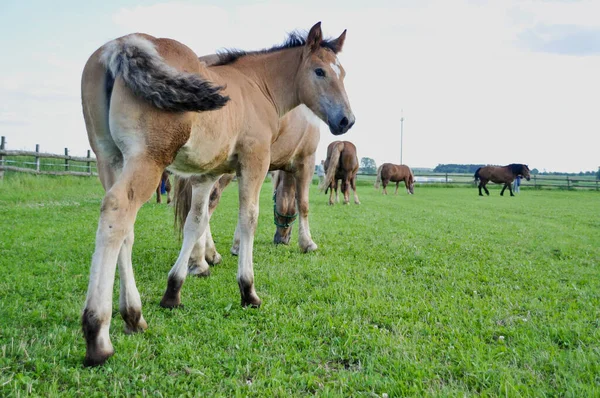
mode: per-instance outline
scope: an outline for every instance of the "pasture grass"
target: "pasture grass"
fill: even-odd
[[[182,290],[183,309],[163,310],[158,304],[166,285],[166,276],[181,247],[173,228],[172,207],[156,204],[154,197],[141,210],[137,219],[133,262],[149,328],[144,334],[125,336],[118,309],[118,276],[115,281],[114,310],[111,337],[116,353],[102,368],[82,368],[85,346],[80,329],[80,316],[85,297],[102,193],[98,178],[30,176],[7,173],[0,185],[0,396],[287,396],[317,395],[322,396],[598,396],[600,392],[600,233],[600,196],[597,192],[524,190],[513,199],[493,189],[490,197],[478,197],[476,188],[439,189],[417,186],[415,195],[383,196],[367,185],[358,187],[362,205],[328,206],[326,197],[311,186],[311,230],[319,251],[302,255],[297,246],[297,226],[290,246],[273,246],[271,184],[265,184],[261,194],[261,212],[254,250],[256,286],[264,305],[259,309],[241,309],[235,275],[238,260],[228,253],[236,221],[237,191],[235,184],[227,189],[213,219],[213,236],[224,259],[207,278],[188,278]]]

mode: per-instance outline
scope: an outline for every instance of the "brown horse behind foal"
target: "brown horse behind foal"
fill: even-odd
[[[375,189],[379,189],[379,184],[382,183],[383,188],[382,193],[387,195],[386,186],[391,182],[396,182],[395,196],[397,194],[400,181],[404,181],[408,194],[414,194],[414,177],[410,168],[405,165],[397,165],[389,163],[384,163],[377,169],[377,177],[375,185]]]
[[[329,188],[330,192],[329,204],[334,205],[333,194],[335,190],[336,202],[339,203],[338,190],[338,180],[341,180],[341,190],[344,196],[344,204],[349,204],[350,187],[353,191],[355,204],[360,204],[356,189],[356,177],[359,167],[359,163],[356,148],[354,144],[348,141],[334,141],[328,146],[327,155],[324,166],[326,175],[323,182],[320,187],[321,190],[325,190],[325,194]]]
[[[270,168],[273,172],[274,212],[274,221],[276,228],[274,243],[289,244],[293,222],[298,216],[299,222],[299,235],[298,244],[303,252],[315,251],[318,247],[312,239],[308,220],[309,204],[309,190],[312,179],[315,160],[315,153],[320,139],[319,120],[305,105],[301,105],[284,116],[281,121],[279,137],[271,146]],[[190,256],[189,265],[191,274],[205,276],[209,274],[209,264],[217,264],[223,259],[217,251],[213,240],[209,223],[206,230],[206,236],[200,238]],[[176,224],[182,229],[191,207],[192,197],[192,187],[188,179],[178,177],[175,183],[175,214]],[[233,174],[224,174],[214,186],[210,196],[209,212],[210,216],[219,203],[222,192],[233,179]],[[240,242],[238,225],[231,249],[232,254],[238,255]]]
[[[94,52],[85,65],[82,78],[82,103],[88,138],[97,158],[99,177],[106,191],[101,208],[86,300],[82,316],[82,328],[86,343],[85,365],[101,365],[114,353],[109,334],[112,311],[112,294],[117,262],[120,276],[120,293],[119,308],[128,332],[137,332],[148,328],[142,314],[140,296],[134,280],[131,256],[134,237],[133,227],[139,208],[151,197],[165,168],[177,174],[191,176],[193,196],[191,210],[185,222],[183,242],[179,257],[169,273],[166,290],[160,303],[162,307],[173,308],[181,305],[180,292],[188,271],[188,260],[195,244],[204,233],[209,219],[209,197],[213,186],[222,174],[237,172],[239,184],[239,228],[240,244],[237,279],[243,306],[258,307],[261,303],[254,286],[253,244],[258,215],[258,202],[261,186],[269,167],[271,146],[278,138],[280,118],[300,104],[304,104],[327,124],[334,135],[342,134],[352,127],[354,119],[343,83],[345,72],[336,55],[343,48],[346,32],[333,40],[324,40],[319,22],[313,26],[306,37],[292,33],[283,45],[256,52],[231,51],[219,55],[219,61],[214,67],[201,62],[193,51],[180,42],[135,33],[110,41]]]
[[[510,164],[506,166],[485,166],[477,169],[474,175],[475,182],[479,181],[478,187],[479,191],[479,196],[483,196],[482,191],[482,187],[489,197],[489,191],[486,187],[486,185],[489,181],[500,184],[504,184],[504,185],[499,195],[503,196],[505,189],[509,188],[510,196],[514,196],[512,189],[512,183],[518,175],[524,177],[528,182],[530,179],[530,171],[527,165],[521,164]]]

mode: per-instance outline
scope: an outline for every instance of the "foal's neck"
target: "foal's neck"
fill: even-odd
[[[296,82],[296,76],[302,60],[303,47],[280,50],[275,52],[256,55],[249,55],[238,61],[235,66],[256,83],[264,95],[273,105],[279,117],[283,116],[288,112],[300,104]]]

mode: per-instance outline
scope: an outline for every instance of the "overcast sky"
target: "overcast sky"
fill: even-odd
[[[39,143],[43,151],[60,152],[67,146],[74,155],[84,155],[89,147],[81,110],[79,78],[88,56],[106,41],[135,31],[180,40],[201,56],[229,46],[249,50],[265,48],[283,42],[287,32],[297,29],[307,30],[320,20],[325,35],[335,37],[348,28],[345,47],[339,58],[347,72],[346,87],[357,120],[354,128],[342,138],[356,143],[359,157],[372,157],[378,162],[400,162],[400,116],[404,115],[403,162],[412,167],[433,167],[440,163],[525,163],[540,170],[574,172],[598,169],[600,162],[600,1],[510,0],[277,1],[139,1],[123,0],[85,1],[25,1],[2,0],[0,7],[0,41],[3,54],[0,64],[0,135],[6,136],[9,149],[32,149]],[[335,139],[323,123],[317,158],[324,159],[327,145]]]

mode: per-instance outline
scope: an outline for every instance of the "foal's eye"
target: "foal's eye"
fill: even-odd
[[[326,75],[325,71],[321,68],[317,68],[316,70],[315,68],[315,74],[320,77],[325,77]]]

